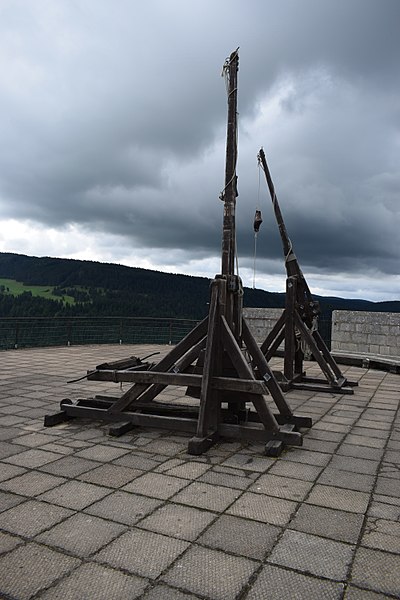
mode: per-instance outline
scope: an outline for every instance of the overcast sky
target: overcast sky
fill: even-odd
[[[263,145],[290,238],[312,291],[319,294],[377,300],[400,299],[400,0],[0,0],[0,251],[42,256],[80,258],[211,277],[220,272],[222,205],[218,197],[224,185],[224,171],[227,101],[221,69],[226,57],[240,45],[238,106],[239,130],[237,237],[240,274],[246,286],[253,285],[254,247],[253,218],[256,207],[261,208],[264,220],[257,240],[256,287],[274,291],[284,291],[285,277],[282,249],[265,181],[257,166],[257,151]]]

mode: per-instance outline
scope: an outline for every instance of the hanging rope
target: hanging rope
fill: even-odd
[[[256,267],[257,244],[257,239],[259,230],[262,223],[262,215],[260,210],[256,209],[255,213],[253,226],[254,232],[254,254],[253,277],[253,289],[255,289]]]

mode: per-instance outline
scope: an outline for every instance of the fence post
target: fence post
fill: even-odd
[[[15,336],[15,341],[14,348],[17,349],[18,349],[19,333],[19,323],[20,322],[16,321]]]
[[[119,344],[122,345],[122,340],[123,326],[123,322],[121,318],[120,322],[119,333]]]
[[[69,346],[71,345],[72,331],[72,324],[70,320],[68,320],[67,325],[67,346]]]

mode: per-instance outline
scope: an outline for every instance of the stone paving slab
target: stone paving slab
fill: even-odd
[[[48,429],[43,426],[43,415],[57,412],[61,398],[79,399],[99,394],[117,395],[122,392],[116,384],[97,382],[66,383],[102,362],[160,351],[160,358],[170,350],[167,346],[144,345],[140,346],[99,346],[3,351],[0,396],[0,597],[9,600],[101,600],[105,599],[176,600],[371,600],[400,597],[400,419],[399,415],[400,377],[396,374],[348,366],[348,377],[360,381],[353,396],[295,390],[286,395],[295,413],[314,417],[314,427],[305,433],[303,448],[289,448],[278,458],[264,457],[262,444],[222,440],[201,457],[187,455],[188,434],[139,427],[119,438],[109,438],[107,425],[91,420],[73,420]],[[187,403],[180,388],[170,387],[160,400]],[[307,375],[319,375],[317,364],[307,362]],[[279,359],[272,359],[271,367],[280,367]]]

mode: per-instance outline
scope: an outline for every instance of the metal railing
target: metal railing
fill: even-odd
[[[91,344],[175,344],[194,328],[198,321],[189,319],[169,318],[134,317],[0,317],[0,350],[39,347],[80,345]],[[327,318],[321,318],[319,322],[319,329],[322,336],[329,349],[331,345],[331,320]]]
[[[0,349],[11,349],[39,347],[80,345],[89,344],[139,344],[143,343],[166,344],[176,344],[199,322],[195,320],[172,318],[117,317],[2,317],[0,321]]]

